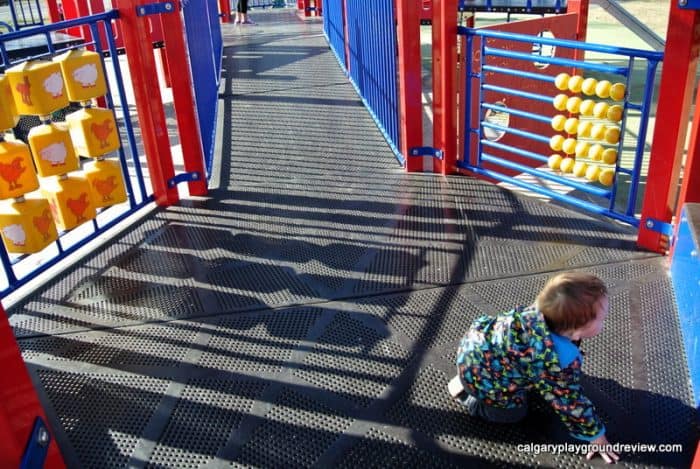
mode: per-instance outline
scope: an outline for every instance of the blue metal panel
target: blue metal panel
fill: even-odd
[[[700,204],[686,204],[682,211],[674,253],[671,265],[671,278],[679,314],[679,318],[690,372],[691,382],[694,391],[696,407],[700,407],[700,255]]]
[[[466,108],[465,153],[476,147],[476,155],[463,154],[458,163],[459,167],[544,194],[591,212],[605,215],[638,226],[640,222],[635,212],[639,189],[652,98],[657,66],[664,56],[658,52],[508,33],[500,31],[471,29],[460,27],[458,32],[467,36],[467,57],[480,53],[479,69],[473,70],[472,61],[467,61]],[[616,173],[629,176],[627,203],[620,203],[618,196],[619,182],[617,177],[609,189],[604,189],[581,179],[575,180],[568,176],[519,164],[504,157],[496,157],[484,154],[484,146],[495,148],[514,157],[524,157],[533,161],[533,165],[546,163],[549,155],[540,155],[524,149],[484,140],[482,129],[487,128],[542,142],[548,142],[551,135],[536,135],[520,129],[485,121],[485,111],[494,110],[541,122],[548,122],[555,113],[550,106],[543,106],[544,114],[540,115],[506,107],[499,108],[484,102],[485,91],[514,96],[532,101],[551,103],[553,95],[559,92],[553,87],[554,77],[545,73],[521,72],[514,66],[503,66],[503,59],[561,65],[582,71],[617,75],[628,90],[640,88],[642,96],[634,101],[627,95],[623,103],[625,117],[630,110],[640,110],[639,128],[633,146],[625,138],[625,119],[614,125],[619,127],[621,136],[617,144],[605,144],[618,150],[618,159],[613,167]],[[509,42],[529,43],[534,46],[544,44],[552,46],[557,50],[569,49],[598,52],[614,56],[615,65],[556,57],[549,58],[512,50]],[[535,175],[541,179],[552,181],[574,188],[580,193],[592,195],[598,198],[597,205],[588,201],[582,201],[576,193],[562,194],[533,183],[527,183],[508,176],[491,167],[483,167],[483,161],[513,171]],[[526,91],[515,86],[506,87],[488,82],[501,75],[517,76],[520,80],[513,81],[537,80],[551,83],[548,95]],[[636,61],[644,61],[646,65],[645,82],[632,83],[632,72]],[[472,122],[471,109],[478,99],[479,122]],[[623,166],[623,150],[634,153],[633,158],[626,158]],[[474,51],[474,38],[479,38],[479,51]],[[478,91],[474,93],[471,84],[478,80]],[[487,38],[498,39],[487,43]],[[593,139],[583,138],[593,144]]]
[[[215,0],[188,0],[183,7],[188,46],[200,131],[206,164],[207,178],[211,173],[211,167],[213,159],[215,136],[215,125],[218,100],[218,88],[223,50],[222,45],[221,29],[218,20],[218,6]]]
[[[342,68],[346,70],[346,58],[343,4],[342,0],[326,0],[324,3],[324,14],[323,18],[324,24],[324,32],[326,37]]]
[[[346,0],[350,71],[350,79],[397,157],[402,163],[404,158],[398,149],[399,143],[399,124],[396,25],[393,0],[378,0],[371,2],[360,0]]]
[[[85,224],[69,233],[61,233],[57,242],[42,251],[42,262],[38,263],[32,255],[26,256],[9,255],[1,242],[0,245],[0,260],[3,270],[0,280],[0,297],[16,290],[90,242],[103,235],[109,229],[116,226],[153,201],[153,193],[144,182],[142,164],[143,156],[139,154],[129,105],[127,99],[119,60],[111,60],[107,63],[102,57],[102,65],[106,72],[105,76],[108,86],[106,97],[107,107],[113,109],[116,101],[119,105],[117,114],[118,122],[117,131],[123,143],[118,153],[120,163],[128,196],[128,202],[101,210],[95,220],[90,224]],[[74,48],[91,45],[103,56],[118,57],[118,52],[113,35],[106,35],[107,44],[101,44],[99,31],[109,26],[118,16],[115,10],[100,14],[0,35],[0,54],[4,67],[26,60],[31,57],[22,57],[15,51],[12,60],[8,54],[6,42],[21,39],[25,41],[49,41],[45,48],[49,51],[37,55],[33,52],[31,58],[43,57],[48,59],[55,53],[61,53]],[[53,43],[57,31],[86,24],[92,33],[93,41],[82,44],[63,45]],[[125,146],[124,137],[127,141]]]

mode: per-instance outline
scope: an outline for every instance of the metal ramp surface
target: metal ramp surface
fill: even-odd
[[[623,467],[686,467],[696,443],[695,415],[674,301],[663,258],[635,250],[633,232],[469,178],[404,173],[330,52],[317,19],[303,20],[287,9],[254,13],[255,27],[224,26],[225,43],[221,169],[210,197],[156,212],[25,302],[12,308],[10,320],[69,467],[223,467],[587,467],[590,463],[574,454],[526,453],[517,445],[569,441],[554,414],[535,399],[526,421],[512,426],[490,425],[469,417],[446,393],[457,343],[473,318],[530,301],[552,273],[576,268],[601,275],[611,289],[611,312],[602,335],[586,343],[585,389],[606,419],[611,441],[629,443],[681,443],[683,453],[624,453]]]

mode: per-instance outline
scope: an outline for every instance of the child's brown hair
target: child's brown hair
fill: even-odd
[[[584,326],[595,318],[597,313],[597,305],[600,299],[607,295],[607,289],[604,283],[596,276],[580,272],[569,272],[559,274],[549,279],[545,286],[536,298],[536,306],[543,315],[548,326],[553,332],[557,333],[574,330]]]

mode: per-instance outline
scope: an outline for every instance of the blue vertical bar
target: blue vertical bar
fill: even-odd
[[[638,189],[641,173],[641,169],[644,153],[645,142],[648,129],[648,121],[651,110],[651,106],[656,70],[658,62],[654,60],[648,60],[647,65],[646,78],[640,120],[640,126],[638,134],[635,156],[634,170],[632,177],[626,214],[633,215],[635,211]],[[628,86],[627,90],[631,89]]]
[[[486,62],[485,50],[487,41],[485,37],[480,37],[480,70],[478,71],[479,83],[478,119],[476,123],[477,137],[477,155],[476,166],[481,168],[481,155],[483,150],[481,141],[482,139],[481,123],[482,119],[482,115],[481,104],[483,103],[484,97],[483,85],[485,75],[482,69]]]
[[[472,111],[471,113],[472,105],[472,67],[473,63],[472,56],[474,34],[470,29],[466,36],[466,49],[464,54],[466,66],[465,103],[463,110],[465,113],[465,120],[463,136],[464,143],[463,147],[463,162],[471,164],[469,152],[471,147],[472,131],[472,125],[471,121]]]

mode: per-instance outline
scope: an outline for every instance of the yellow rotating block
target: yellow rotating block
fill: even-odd
[[[9,80],[5,75],[0,75],[0,130],[5,130],[13,128],[16,126],[19,120]]]
[[[39,60],[25,62],[6,70],[14,97],[18,114],[46,116],[60,109],[66,107],[69,103],[59,65],[50,61]]]
[[[58,236],[48,201],[42,198],[28,199],[21,201],[0,201],[0,231],[4,245],[9,253],[28,254],[39,252],[51,243],[56,240]]]
[[[75,152],[69,131],[64,124],[54,123],[49,124],[43,124],[32,128],[28,134],[28,139],[34,160],[35,165],[39,176],[44,177],[66,174],[79,168],[79,160]]]
[[[66,121],[69,126],[72,139],[77,153],[82,156],[91,157],[99,157],[116,150],[120,148],[120,140],[117,132],[116,123],[113,112],[109,109],[99,108],[85,108],[66,115]]]
[[[70,101],[82,102],[105,95],[107,90],[104,74],[100,57],[96,52],[84,50],[72,50],[53,58],[53,61],[59,64],[65,81],[67,93]]]
[[[24,142],[14,141],[0,141],[0,199],[14,198],[19,197],[26,193],[36,190],[39,186],[38,180],[35,172],[29,148]]]
[[[84,171],[87,179],[93,192],[93,199],[96,207],[105,207],[126,201],[127,197],[125,186],[119,162],[110,160],[96,160],[85,164]]]
[[[61,231],[66,231],[96,217],[96,209],[92,197],[92,193],[87,178],[76,176],[61,178],[56,177],[42,180],[41,194],[48,199],[57,228]]]

